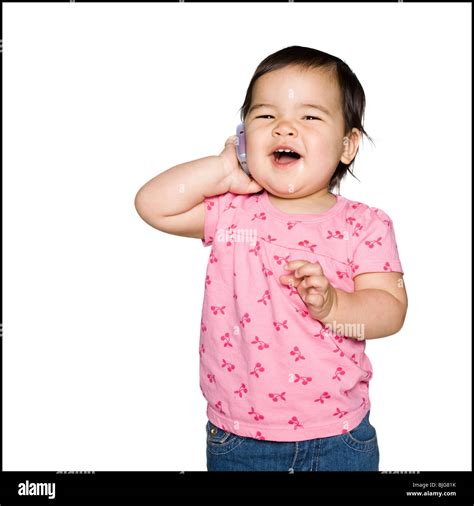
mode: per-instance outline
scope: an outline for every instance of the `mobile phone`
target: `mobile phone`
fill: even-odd
[[[236,129],[237,138],[236,145],[236,151],[237,157],[243,170],[244,170],[247,175],[250,175],[247,164],[246,155],[246,147],[245,130],[244,123],[240,123]]]

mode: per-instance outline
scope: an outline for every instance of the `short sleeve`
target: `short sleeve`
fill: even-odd
[[[232,205],[232,200],[237,196],[230,192],[218,195],[204,198],[205,210],[204,237],[201,241],[204,247],[211,245],[213,243],[219,221],[225,211]]]
[[[403,271],[398,252],[393,223],[389,216],[383,210],[373,207],[368,207],[358,215],[356,214],[353,224],[352,238],[352,257],[351,261],[352,271],[352,279],[359,274],[373,272],[399,272],[403,274]]]

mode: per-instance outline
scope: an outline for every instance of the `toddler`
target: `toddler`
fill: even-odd
[[[222,153],[174,166],[147,182],[138,192],[134,203],[141,219],[162,232],[201,239],[203,246],[212,246],[205,280],[199,349],[200,361],[200,387],[207,402],[207,470],[215,471],[378,471],[379,453],[376,432],[369,419],[371,405],[368,391],[373,368],[365,352],[365,340],[396,334],[403,326],[408,303],[392,220],[383,210],[341,196],[339,184],[355,159],[364,129],[365,92],[352,70],[339,58],[312,48],[290,46],[267,57],[258,66],[250,82],[240,115],[245,127],[248,175],[242,168],[236,154],[236,135],[228,138]]]

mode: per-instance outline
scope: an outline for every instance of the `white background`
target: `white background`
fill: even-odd
[[[268,55],[289,45],[310,46],[335,55],[347,62],[362,83],[367,99],[365,126],[377,146],[364,140],[353,170],[361,183],[348,174],[341,186],[341,195],[385,210],[393,221],[410,304],[404,328],[396,335],[368,342],[366,351],[375,369],[371,387],[371,421],[378,433],[381,471],[471,470],[471,219],[471,4],[161,4],[3,4],[3,171],[4,224],[3,461],[5,471],[28,470],[206,470],[205,447],[206,404],[199,387],[199,336],[205,272],[210,251],[198,240],[161,233],[141,220],[134,207],[135,194],[146,181],[176,164],[218,153],[240,120],[238,112],[254,69]]]

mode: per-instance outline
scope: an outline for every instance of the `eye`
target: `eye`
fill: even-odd
[[[312,116],[307,115],[303,117],[306,118],[311,118],[316,120],[320,120],[320,118]],[[268,115],[263,115],[261,116],[257,116],[256,119],[261,118],[272,117],[274,116]]]

